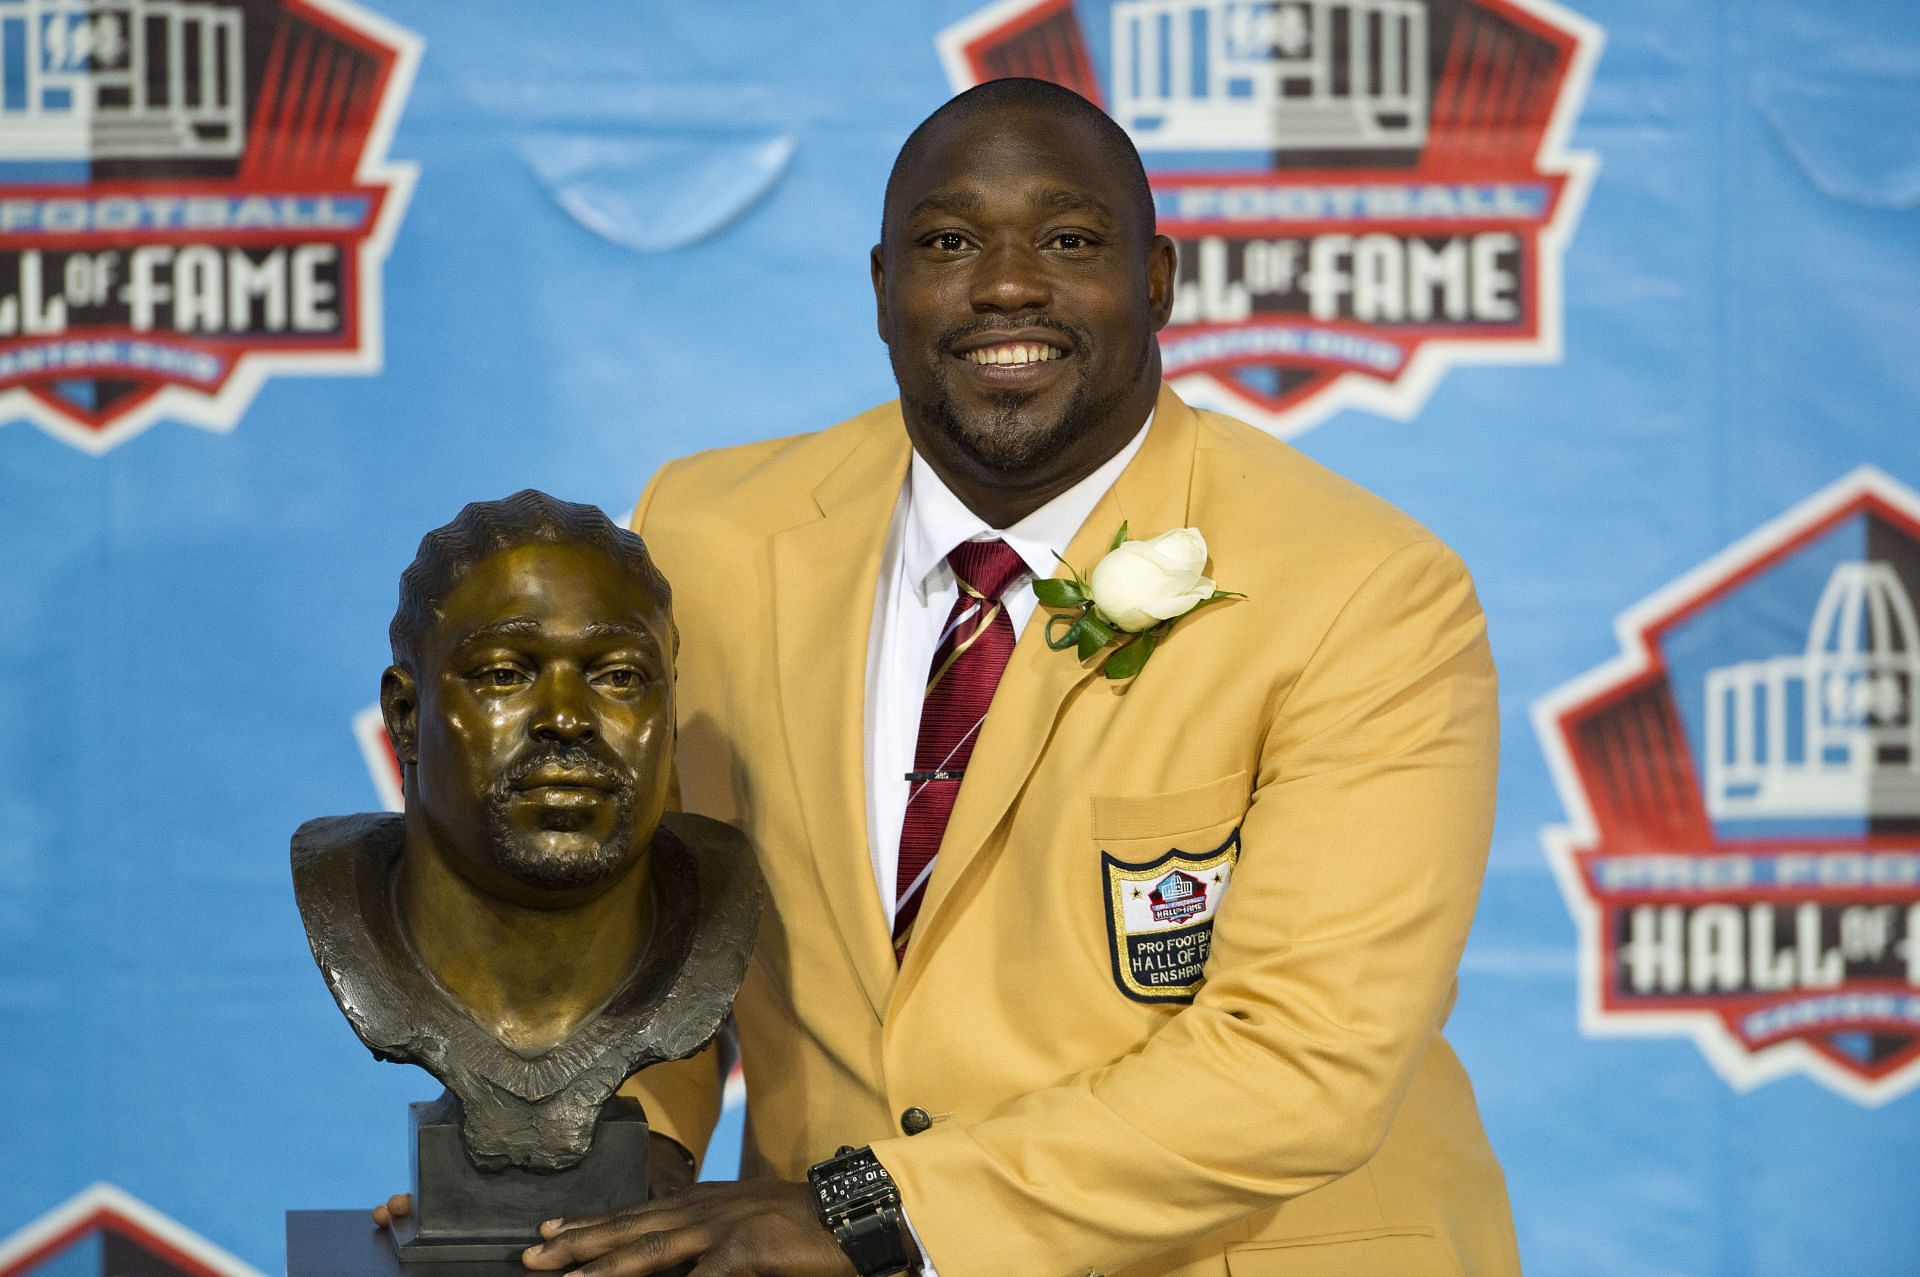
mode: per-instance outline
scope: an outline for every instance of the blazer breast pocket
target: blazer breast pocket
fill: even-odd
[[[1178,840],[1184,835],[1206,832],[1223,824],[1237,825],[1248,807],[1251,775],[1243,771],[1196,786],[1169,792],[1150,794],[1094,795],[1092,799],[1092,826],[1095,839],[1103,845],[1161,840]]]
[[[1240,854],[1239,827],[1247,806],[1249,777],[1245,771],[1196,787],[1162,794],[1093,796],[1093,831],[1098,850],[1112,976],[1119,993],[1144,1003],[1190,1003],[1203,981],[1215,915],[1230,887]]]

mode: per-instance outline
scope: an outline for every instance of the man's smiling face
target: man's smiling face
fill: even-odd
[[[1150,412],[1160,377],[1156,331],[1167,321],[1173,290],[1173,249],[1152,226],[1121,166],[1113,163],[1114,144],[1084,119],[1025,104],[940,121],[895,173],[873,266],[880,335],[887,344],[915,449],[948,480],[1045,492],[1061,491],[1124,445]]]

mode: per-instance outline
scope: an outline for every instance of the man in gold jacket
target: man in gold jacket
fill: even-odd
[[[918,129],[895,164],[873,268],[880,321],[903,397],[820,433],[697,455],[664,467],[641,498],[634,524],[672,583],[679,630],[679,780],[686,809],[739,824],[761,850],[771,903],[736,1010],[749,1096],[743,1184],[697,1186],[611,1218],[554,1222],[528,1266],[605,1274],[652,1273],[703,1255],[698,1274],[896,1271],[822,1224],[806,1174],[845,1145],[864,1146],[897,1196],[906,1262],[942,1277],[1513,1274],[1519,1270],[1504,1185],[1462,1068],[1442,1036],[1490,838],[1497,745],[1495,681],[1473,586],[1455,556],[1415,522],[1252,427],[1189,407],[1160,383],[1156,338],[1172,303],[1174,247],[1154,232],[1146,181],[1125,134],[1081,99],[1035,81],[996,81],[955,99]],[[982,725],[900,960],[888,929],[896,901],[870,829],[889,820],[874,793],[905,780],[876,765],[891,600],[913,605],[912,532],[935,499],[1009,544],[1066,508],[1080,515],[1061,555],[1085,574],[1125,524],[1133,537],[1198,528],[1224,599],[1181,616],[1136,677],[1116,680],[1046,642],[1047,608],[1025,618]],[[702,1056],[633,1079],[657,1132],[700,1151],[718,1110],[717,1070]]]

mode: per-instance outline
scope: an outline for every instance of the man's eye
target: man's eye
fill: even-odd
[[[1053,240],[1054,246],[1065,251],[1078,251],[1090,246],[1090,240],[1082,234],[1071,232],[1063,232],[1056,235]]]
[[[936,248],[945,252],[958,252],[963,250],[966,245],[965,237],[955,232],[946,232],[935,236],[930,242]]]
[[[479,680],[484,686],[499,687],[517,686],[526,680],[520,670],[509,666],[499,666],[480,671]]]
[[[643,680],[638,670],[626,668],[617,668],[602,672],[598,677],[600,682],[617,690],[630,690],[639,687]]]

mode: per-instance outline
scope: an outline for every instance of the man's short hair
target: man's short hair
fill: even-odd
[[[936,128],[963,123],[1002,110],[1031,110],[1083,122],[1089,126],[1106,159],[1128,187],[1130,209],[1149,240],[1156,232],[1156,214],[1152,192],[1138,151],[1125,129],[1102,109],[1074,91],[1049,81],[1020,76],[987,81],[955,96],[932,113],[914,129],[900,149],[888,176],[883,205],[882,241],[886,240],[886,220],[894,209],[900,175],[922,153]]]
[[[418,675],[419,649],[430,627],[438,622],[443,603],[472,569],[498,553],[532,544],[580,545],[599,550],[630,573],[659,605],[667,620],[672,648],[677,651],[678,635],[672,619],[670,586],[653,562],[640,536],[617,526],[597,507],[560,500],[529,488],[502,499],[470,503],[449,523],[426,534],[400,580],[398,606],[390,624],[389,635],[394,663]]]

